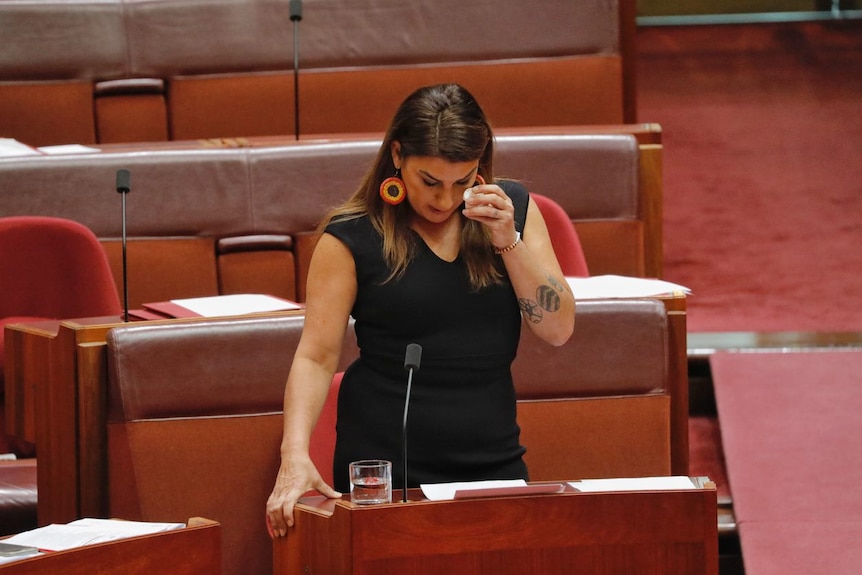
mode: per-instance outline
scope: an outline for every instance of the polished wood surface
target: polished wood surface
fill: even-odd
[[[0,565],[0,572],[4,575],[44,575],[54,573],[72,575],[210,575],[221,573],[221,527],[217,522],[201,519],[189,522],[189,527],[171,531],[49,553],[36,557]]]
[[[686,351],[687,321],[687,304],[685,296],[677,295],[673,297],[662,298],[668,313],[669,333],[668,345],[670,353],[668,369],[671,386],[671,475],[689,475],[689,431],[688,427],[689,407],[689,384]]]
[[[313,501],[297,507],[295,525],[284,538],[274,540],[274,575],[295,575],[308,573],[384,575],[454,573],[466,575],[541,573],[545,575],[580,573],[596,573],[717,575],[718,565],[715,488],[689,490],[600,493],[577,493],[569,487],[563,494],[473,499],[437,502],[421,501],[412,493],[409,501],[376,506],[356,506],[348,500]]]

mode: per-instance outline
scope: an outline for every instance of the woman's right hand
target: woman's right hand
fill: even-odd
[[[314,490],[329,498],[340,498],[341,494],[324,482],[310,457],[306,455],[292,458],[283,458],[272,493],[269,497],[266,506],[266,521],[268,531],[271,537],[280,537],[285,535],[288,527],[292,527],[294,523],[294,507],[299,498],[309,491]]]

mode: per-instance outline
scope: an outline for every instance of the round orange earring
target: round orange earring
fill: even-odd
[[[406,198],[406,190],[404,182],[398,176],[400,171],[396,169],[396,175],[388,178],[383,181],[380,186],[380,195],[383,200],[391,205],[398,205]]]

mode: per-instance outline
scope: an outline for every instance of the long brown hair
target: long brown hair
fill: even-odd
[[[331,220],[368,216],[377,231],[382,235],[384,257],[390,269],[389,281],[403,275],[415,252],[415,242],[409,226],[412,207],[406,201],[394,206],[384,202],[378,193],[381,182],[395,173],[391,150],[392,141],[399,141],[402,159],[412,156],[439,157],[452,162],[479,161],[478,172],[488,184],[493,181],[494,136],[491,128],[480,106],[467,90],[458,84],[439,84],[418,89],[405,99],[394,115],[374,162],[356,191],[345,203],[333,210],[321,224],[321,231]],[[472,287],[477,290],[499,282],[503,276],[499,261],[495,256],[488,236],[481,224],[463,217],[460,252],[466,263]]]

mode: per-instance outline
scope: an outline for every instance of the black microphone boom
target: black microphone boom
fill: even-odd
[[[407,476],[407,425],[408,411],[414,371],[418,371],[420,364],[422,352],[422,348],[419,344],[411,343],[406,347],[405,362],[405,367],[408,371],[408,375],[407,388],[404,407],[402,430],[403,466],[403,475],[402,502],[407,502],[407,487],[408,483]]]
[[[299,68],[299,45],[298,41],[299,35],[299,23],[302,19],[302,0],[290,0],[289,5],[289,11],[290,19],[293,23],[294,46],[293,47],[293,65],[294,71],[293,75],[294,83],[294,109],[295,131],[295,139],[299,140],[300,129],[299,128],[299,84],[298,80]]]
[[[122,259],[123,293],[124,321],[129,322],[128,286],[127,271],[127,242],[126,219],[126,196],[130,191],[130,172],[126,169],[119,169],[116,174],[116,191],[121,194],[122,200]]]

